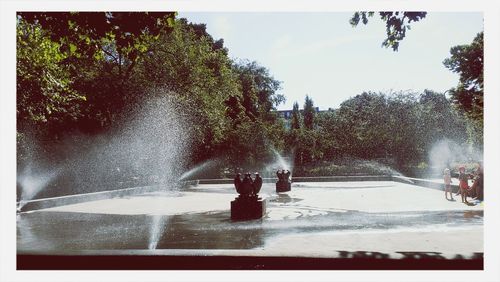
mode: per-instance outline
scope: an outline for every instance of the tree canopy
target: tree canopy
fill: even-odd
[[[483,82],[484,60],[484,49],[483,32],[479,32],[471,44],[460,45],[452,47],[450,50],[451,57],[444,60],[443,64],[452,71],[459,74],[459,81],[458,85],[450,90],[452,100],[473,119],[482,123],[483,117],[483,107],[484,94],[483,90],[484,86]]]
[[[411,30],[411,23],[419,21],[425,17],[427,13],[425,12],[412,12],[396,11],[394,12],[379,12],[378,15],[380,16],[381,20],[385,22],[386,26],[386,39],[383,41],[382,46],[387,48],[391,48],[395,51],[398,51],[399,45],[401,41],[405,38],[407,30]],[[351,18],[350,22],[352,26],[357,26],[361,20],[361,22],[366,25],[369,21],[368,18],[374,16],[375,12],[355,12]]]
[[[21,20],[18,22],[17,35],[17,105],[18,127],[22,129],[29,123],[45,123],[50,120],[75,119],[80,115],[79,102],[85,101],[85,96],[74,89],[74,79],[71,74],[71,67],[64,62],[68,59],[68,55],[60,52],[60,44],[56,42],[51,41],[46,31],[39,24],[30,25]]]
[[[467,122],[461,112],[456,110],[451,101],[446,98],[444,94],[426,90],[422,93],[408,92],[382,93],[364,92],[343,102],[337,110],[319,112],[315,120],[315,125],[313,129],[290,130],[287,146],[295,148],[295,168],[299,169],[304,166],[314,166],[310,169],[315,171],[314,165],[321,167],[323,162],[332,162],[336,163],[345,158],[372,160],[387,164],[401,171],[407,171],[428,163],[429,153],[435,144],[447,140],[466,147],[471,145],[478,148],[482,148],[482,140],[476,139],[482,133],[474,124]],[[464,150],[463,154],[454,156],[458,159],[465,160],[468,156]]]
[[[316,112],[312,97],[306,96],[303,110],[299,111],[299,103],[295,101],[290,121],[279,118],[276,108],[286,100],[280,88],[282,83],[272,75],[270,70],[254,61],[231,59],[222,39],[216,40],[207,32],[205,24],[192,24],[185,19],[176,19],[174,13],[35,13],[21,12],[17,19],[17,107],[18,161],[22,162],[27,135],[34,134],[51,157],[63,159],[55,148],[62,147],[64,138],[78,134],[91,137],[114,131],[131,118],[131,113],[145,102],[159,97],[168,98],[189,122],[189,135],[190,149],[185,154],[191,165],[215,158],[231,169],[260,167],[275,159],[275,151],[292,156],[297,169],[323,162],[334,162],[341,158],[359,158],[384,161],[398,167],[415,166],[426,162],[427,152],[439,140],[448,139],[461,144],[482,146],[482,127],[464,118],[460,108],[465,108],[468,116],[482,120],[483,77],[482,72],[482,33],[478,35],[472,44],[453,47],[450,58],[444,61],[446,67],[460,75],[460,84],[451,91],[451,101],[442,93],[427,91],[420,93],[378,93],[366,91],[343,102],[338,109]],[[423,18],[426,14],[396,13],[379,13],[392,26],[385,45],[397,50],[398,42],[404,38],[407,25]],[[367,23],[370,15],[360,11],[352,21]]]
[[[193,164],[222,154],[230,161],[256,163],[272,156],[271,150],[257,149],[264,147],[282,149],[284,124],[276,116],[275,107],[284,101],[284,96],[279,92],[280,82],[272,77],[269,70],[251,61],[235,61],[230,59],[222,40],[214,40],[206,31],[205,25],[189,23],[186,19],[175,19],[175,13],[23,13],[18,13],[17,68],[18,82],[17,118],[19,142],[24,142],[22,137],[32,130],[37,131],[37,138],[47,140],[46,147],[57,146],[57,140],[77,132],[91,135],[110,131],[128,119],[131,111],[155,96],[167,96],[179,106],[183,108],[182,112],[191,119],[190,134],[193,141],[190,159]]]

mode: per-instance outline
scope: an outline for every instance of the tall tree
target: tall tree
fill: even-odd
[[[450,92],[453,102],[466,112],[468,116],[482,124],[483,122],[483,101],[484,97],[483,92],[484,47],[483,32],[479,32],[475,37],[471,44],[460,45],[452,47],[450,51],[451,57],[444,60],[443,64],[452,71],[459,74],[459,83],[456,87],[451,89]]]
[[[270,74],[268,69],[257,64],[256,62],[243,61],[234,64],[234,69],[239,77],[242,95],[241,104],[245,109],[245,113],[250,119],[254,120],[258,118],[270,120],[274,120],[275,118],[271,111],[275,109],[276,106],[285,101],[285,97],[277,92],[281,89],[281,82],[277,80]]]
[[[139,63],[134,84],[141,85],[145,88],[159,88],[168,90],[168,95],[172,95],[190,105],[182,111],[188,113],[192,119],[191,129],[194,142],[193,155],[197,162],[211,157],[216,149],[225,139],[232,125],[231,119],[237,120],[243,110],[237,100],[242,97],[238,77],[233,68],[232,62],[227,55],[227,51],[220,43],[214,42],[212,37],[207,33],[204,25],[195,25],[188,23],[186,19],[177,19],[172,32],[162,35],[151,47],[151,53]]]
[[[312,130],[314,127],[314,119],[315,111],[313,101],[307,94],[306,96],[304,106],[304,127],[307,129]]]
[[[300,117],[299,106],[298,102],[295,102],[293,105],[291,123],[291,129],[300,129]]]
[[[221,150],[229,153],[224,153],[233,164],[242,164],[246,163],[252,166],[264,162],[273,156],[272,148],[279,150],[283,147],[284,131],[284,126],[279,120],[274,111],[277,105],[284,101],[284,96],[278,93],[281,83],[272,77],[267,69],[254,62],[243,61],[234,63],[233,70],[238,78],[240,94],[236,96],[232,96],[225,102],[228,107],[227,114],[235,118],[230,121],[232,125],[228,137],[222,145]]]

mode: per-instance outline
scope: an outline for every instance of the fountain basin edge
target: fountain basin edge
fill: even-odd
[[[122,197],[147,193],[161,191],[165,186],[165,184],[159,184],[157,185],[153,185],[136,187],[105,191],[64,196],[32,200],[23,202],[19,212],[25,212],[35,210],[50,208],[58,206],[74,204],[91,201],[108,199],[118,197]],[[182,181],[180,184],[181,187],[194,186],[198,184],[198,180],[192,180],[190,181]],[[18,207],[20,204],[18,201]]]

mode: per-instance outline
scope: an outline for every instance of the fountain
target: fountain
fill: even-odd
[[[119,126],[110,129],[106,134],[94,135],[85,135],[78,133],[73,133],[65,137],[45,150],[51,152],[57,150],[55,154],[43,154],[43,150],[35,150],[30,158],[32,164],[21,170],[17,177],[22,202],[39,198],[48,198],[114,190],[133,187],[163,184],[170,185],[177,182],[185,167],[187,160],[185,156],[189,154],[190,138],[189,127],[179,125],[188,123],[190,117],[181,111],[183,107],[167,96],[147,100],[129,111]],[[29,140],[32,147],[36,147],[37,139],[33,138]],[[35,166],[38,170],[28,169]]]
[[[167,95],[153,95],[159,98],[146,99],[129,112],[119,126],[111,129],[105,134],[95,135],[86,135],[75,133],[61,139],[57,146],[57,155],[44,155],[42,150],[37,147],[37,138],[29,138],[31,163],[20,169],[17,177],[19,201],[17,209],[22,219],[23,212],[31,209],[39,202],[59,202],[51,206],[66,204],[68,198],[75,199],[72,203],[78,203],[111,197],[128,195],[126,190],[134,191],[134,188],[151,187],[148,191],[173,190],[179,187],[179,177],[184,171],[190,144],[190,134],[189,127],[181,125],[189,123],[189,115],[181,110],[185,108]],[[146,248],[155,249],[165,230],[166,218],[161,215],[153,214],[148,224],[149,235]],[[35,209],[39,209],[41,205],[36,205]]]
[[[185,180],[190,178],[204,170],[212,166],[217,162],[214,160],[208,160],[192,168],[185,172],[180,176],[179,180]]]
[[[164,216],[156,214],[152,216],[152,222],[150,226],[150,234],[148,248],[150,250],[154,250],[157,248],[158,242],[159,242],[167,224],[168,223],[163,221]]]
[[[42,190],[55,178],[60,174],[61,170],[59,169],[55,169],[51,171],[34,173],[30,164],[17,179],[18,189],[18,198],[17,211],[21,212],[28,201],[32,199]]]
[[[239,195],[234,201],[231,201],[231,220],[249,220],[262,218],[266,212],[266,201],[258,197],[258,194],[262,186],[262,179],[258,173],[254,173],[256,178],[252,179],[250,173],[246,173],[242,181],[241,174],[238,173],[235,178],[234,181],[235,188]]]
[[[292,168],[290,163],[286,161],[284,157],[279,154],[279,152],[273,148],[271,148],[275,156],[277,161],[276,161],[280,168],[287,170],[291,170]]]

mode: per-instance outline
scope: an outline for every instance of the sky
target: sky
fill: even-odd
[[[205,23],[208,31],[216,40],[222,38],[231,58],[254,61],[267,68],[273,77],[283,83],[279,93],[286,95],[286,102],[278,106],[279,110],[291,109],[295,100],[303,107],[305,96],[309,95],[320,109],[337,108],[344,101],[365,91],[385,92],[434,90],[442,93],[458,84],[458,75],[444,67],[443,60],[450,56],[449,50],[453,46],[471,43],[476,34],[483,30],[483,14],[479,12],[430,13],[422,20],[412,24],[397,52],[381,46],[385,36],[385,25],[379,18],[371,17],[368,25],[353,27],[348,22],[353,13],[333,12],[324,13],[312,12],[293,13],[289,12],[262,12],[258,13],[242,12],[180,12],[178,17],[183,17],[194,23]]]

